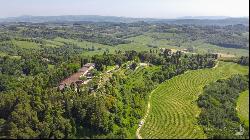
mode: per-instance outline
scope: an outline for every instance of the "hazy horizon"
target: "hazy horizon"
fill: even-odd
[[[35,17],[50,17],[65,16],[97,16],[110,17],[114,17],[129,18],[145,18],[160,19],[190,19],[188,18],[193,19],[191,18],[196,19],[217,19],[232,18],[249,18],[249,16],[237,16],[233,17],[229,16],[202,16],[185,16],[170,18],[165,18],[149,17],[134,17],[124,16],[120,16],[104,15],[19,15],[21,16],[16,16],[4,17],[0,17],[0,19],[11,18],[15,18],[28,16]],[[207,17],[209,18],[206,18]]]
[[[52,16],[75,15],[89,15],[112,16],[124,17],[139,18],[177,18],[191,16],[189,17],[210,16],[215,17],[219,16],[232,17],[249,17],[249,1],[247,0],[181,0],[161,0],[128,0],[124,1],[120,0],[70,0],[72,1],[66,0],[42,0],[37,1],[27,0],[10,0],[0,0],[0,18],[12,17],[16,17],[25,15],[38,16]]]

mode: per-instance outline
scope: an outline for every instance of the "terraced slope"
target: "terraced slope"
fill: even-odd
[[[150,100],[151,106],[149,113],[144,124],[139,132],[142,138],[206,138],[205,134],[201,128],[197,123],[196,117],[198,117],[200,111],[195,101],[201,93],[204,86],[210,83],[219,79],[226,78],[234,74],[240,73],[244,74],[248,73],[248,67],[241,66],[237,64],[233,63],[220,62],[218,67],[211,69],[207,69],[191,71],[168,80],[159,86],[152,94],[151,101]]]
[[[241,120],[241,121],[245,123],[245,125],[249,126],[249,90],[248,90],[246,91],[245,91],[241,93],[239,98],[237,102],[237,106],[238,114]]]

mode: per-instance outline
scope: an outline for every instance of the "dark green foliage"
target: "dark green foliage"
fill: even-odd
[[[132,63],[130,67],[131,67],[131,69],[135,70],[137,66],[137,64],[136,63]]]
[[[215,64],[216,60],[214,55],[206,54],[208,55],[196,55],[188,56],[186,55],[182,56],[179,52],[175,53],[177,54],[169,55],[169,52],[165,51],[164,53],[168,54],[164,56],[166,60],[159,64],[163,65],[161,71],[154,73],[154,75],[152,78],[153,81],[157,81],[161,83],[162,82],[173,77],[173,76],[181,74],[190,69],[193,70],[205,68],[211,68],[215,66]]]
[[[242,56],[238,61],[237,63],[243,65],[249,66],[249,57],[246,57]]]
[[[217,138],[221,139],[234,138],[249,138],[249,129],[246,125],[244,128],[245,130],[244,135],[236,135],[236,133],[240,131],[240,125],[244,125],[240,120],[237,115],[236,108],[236,102],[238,97],[240,93],[248,88],[249,81],[248,76],[237,75],[225,80],[220,80],[205,87],[204,92],[199,98],[197,102],[198,106],[202,108],[202,111],[199,117],[199,124],[203,126],[206,134],[207,132],[208,138],[218,139]]]
[[[225,58],[220,60],[223,61],[228,62],[232,62],[240,64],[240,65],[249,66],[249,57],[245,56],[241,56],[240,58],[231,58],[227,59]]]

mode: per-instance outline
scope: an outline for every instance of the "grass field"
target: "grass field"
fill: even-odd
[[[237,64],[233,63],[220,62],[217,68],[190,71],[184,74],[175,77],[165,82],[158,86],[156,90],[152,93],[152,97],[150,101],[151,105],[148,116],[145,121],[145,123],[142,127],[140,131],[140,135],[144,138],[207,138],[203,131],[201,127],[197,123],[197,118],[201,110],[197,107],[196,101],[198,97],[202,92],[204,86],[219,79],[227,78],[232,75],[237,73],[244,74],[248,74],[248,67],[241,66]]]
[[[13,40],[13,44],[17,45],[19,47],[29,49],[39,49],[39,48],[38,44],[34,43],[35,42],[21,41]]]
[[[238,115],[240,118],[242,122],[244,122],[245,125],[249,126],[249,90],[246,91],[241,93],[239,98],[237,102],[237,105]]]
[[[48,47],[51,48],[49,47],[56,48],[60,47],[64,45],[64,43],[58,41],[52,40],[44,40],[45,43],[45,47]]]

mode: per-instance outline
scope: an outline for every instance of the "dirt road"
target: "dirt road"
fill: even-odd
[[[145,115],[141,121],[140,120],[141,125],[139,127],[136,132],[136,136],[138,139],[142,139],[142,138],[139,132],[140,132],[140,130],[144,124],[147,117],[149,113],[151,105],[150,102],[152,93],[156,90],[153,90],[150,94],[149,96],[147,110]]]

